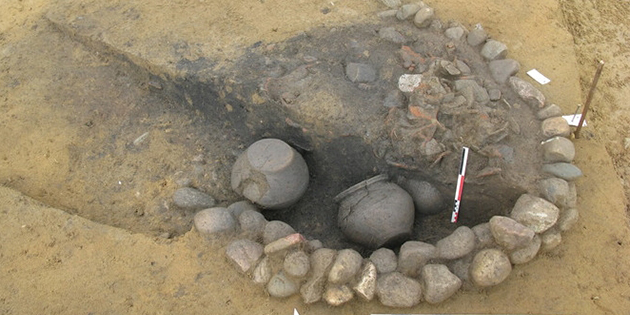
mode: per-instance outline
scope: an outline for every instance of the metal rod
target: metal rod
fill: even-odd
[[[603,60],[599,60],[599,64],[592,83],[587,99],[585,103],[579,123],[575,132],[575,138],[578,139],[580,138],[580,132],[591,102],[594,92],[602,71],[605,64]]]

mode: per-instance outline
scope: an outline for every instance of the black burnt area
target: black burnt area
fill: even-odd
[[[468,175],[462,200],[460,220],[457,224],[450,223],[450,219],[462,145],[469,145],[463,141],[452,140],[447,146],[452,152],[438,162],[419,156],[404,156],[398,143],[389,137],[384,122],[389,112],[382,104],[387,93],[397,88],[397,78],[410,71],[402,67],[399,52],[402,46],[379,38],[378,30],[386,25],[358,25],[342,28],[313,30],[281,43],[255,45],[228,70],[208,76],[206,71],[214,65],[206,60],[182,63],[188,74],[187,78],[175,80],[161,79],[170,97],[202,113],[207,123],[222,126],[230,141],[245,147],[262,138],[272,137],[282,139],[302,153],[309,167],[311,179],[307,192],[297,204],[285,210],[262,211],[267,219],[284,221],[309,239],[318,239],[330,248],[355,248],[366,254],[370,252],[347,240],[337,227],[337,205],[333,201],[334,196],[356,183],[379,174],[389,174],[393,181],[398,176],[432,182],[441,192],[447,205],[441,214],[426,217],[416,216],[413,239],[434,243],[462,225],[473,226],[487,221],[494,215],[506,215],[521,194],[532,189],[538,175],[532,172],[540,163],[536,145],[540,137],[537,124],[529,108],[515,105],[520,101],[507,86],[494,84],[485,61],[479,56],[479,48],[469,47],[465,42],[448,40],[436,29],[420,30],[407,23],[391,24],[410,40],[405,44],[428,59],[437,58],[451,61],[458,59],[466,62],[479,83],[500,88],[507,103],[495,102],[489,105],[497,110],[509,105],[509,118],[523,122],[517,134],[512,133],[500,141],[515,149],[510,161],[488,156],[480,147],[473,147],[469,160]],[[326,91],[347,110],[341,116],[321,119],[302,113],[313,108],[299,107],[311,98],[317,100],[317,91]],[[350,62],[366,63],[377,67],[380,76],[376,81],[364,84],[351,83],[345,76],[345,66]],[[437,119],[450,127],[459,119],[440,112]],[[500,175],[479,176],[487,168],[502,168]],[[281,82],[277,91],[270,91],[268,82]],[[284,78],[291,80],[270,81]]]

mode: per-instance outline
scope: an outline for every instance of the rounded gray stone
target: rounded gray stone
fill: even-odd
[[[354,297],[354,293],[351,288],[346,285],[342,285],[338,286],[328,286],[323,296],[324,300],[330,305],[334,306],[338,306],[348,302]]]
[[[438,241],[436,245],[438,257],[445,259],[456,259],[464,256],[471,252],[475,247],[475,234],[471,229],[465,226],[460,226],[450,235]]]
[[[377,271],[382,274],[392,272],[396,270],[397,266],[397,257],[393,250],[386,248],[379,248],[371,254],[370,258],[369,258],[376,267]]]
[[[544,162],[548,163],[561,162],[572,162],[575,156],[575,147],[572,141],[564,137],[559,137],[557,136],[552,138],[545,141],[542,146],[543,152],[543,156]]]
[[[542,234],[541,235],[541,240],[542,244],[541,247],[541,251],[550,251],[556,248],[561,243],[562,239],[561,234],[559,230],[555,228],[553,228],[546,231]]]
[[[532,260],[537,254],[541,246],[541,239],[539,235],[535,235],[533,239],[530,241],[528,245],[522,248],[518,249],[514,251],[509,254],[510,260],[513,264],[523,264],[528,262]]]
[[[545,107],[545,98],[544,94],[537,89],[530,83],[515,76],[513,76],[508,79],[509,84],[513,91],[517,93],[521,99],[528,103],[529,105],[535,109],[539,109]]]
[[[560,208],[566,208],[569,195],[569,186],[568,182],[562,179],[558,178],[550,178],[539,181],[539,187],[543,197],[547,200],[551,202]]]
[[[188,210],[199,210],[212,207],[216,204],[216,202],[213,197],[196,189],[188,187],[183,187],[176,190],[173,196],[173,201],[175,205],[181,208]]]
[[[299,289],[298,285],[294,281],[288,277],[281,271],[271,278],[267,285],[267,290],[269,294],[273,297],[280,298],[285,298],[293,295],[297,293]]]
[[[309,252],[313,252],[318,249],[323,248],[323,243],[319,240],[309,240],[307,246],[307,251]]]
[[[381,303],[386,306],[391,307],[404,307],[406,308],[414,306],[421,302],[422,294],[422,289],[419,282],[398,272],[393,272],[380,276],[377,281],[376,293]]]
[[[548,138],[557,136],[566,137],[570,137],[571,129],[567,121],[562,117],[552,117],[544,120],[541,125],[542,135]]]
[[[256,241],[262,241],[262,237],[267,221],[261,213],[256,211],[250,210],[244,210],[238,217],[238,222],[244,237]]]
[[[569,230],[578,222],[579,218],[579,211],[575,208],[569,208],[562,211],[558,220],[557,225],[560,230],[564,232]]]
[[[521,248],[529,244],[535,235],[534,231],[519,223],[513,219],[502,216],[493,216],[489,221],[491,231],[497,243],[501,246],[510,251],[519,248]]]
[[[520,69],[520,63],[513,59],[502,59],[500,60],[494,60],[489,63],[489,69],[492,76],[497,83],[502,84],[506,84],[509,78],[517,73]]]
[[[265,226],[263,233],[263,244],[266,245],[283,237],[287,236],[291,234],[296,233],[292,227],[286,223],[282,221],[275,220],[273,221],[269,221]]]
[[[557,221],[560,210],[555,205],[544,199],[527,194],[522,194],[515,204],[510,215],[511,218],[522,224],[537,233],[541,233],[552,227]]]
[[[492,39],[487,41],[484,45],[481,50],[481,55],[488,60],[502,59],[506,57],[508,52],[508,49],[506,45],[498,41]]]
[[[402,3],[401,4],[401,0],[380,0],[381,3],[388,7],[393,9],[396,8],[400,7]]]
[[[410,195],[412,197],[415,209],[418,214],[429,215],[437,214],[444,211],[446,209],[444,199],[437,188],[429,182],[416,180],[410,179],[412,180],[401,180],[400,183],[401,187],[405,189]]]
[[[406,37],[399,32],[393,27],[382,27],[378,32],[380,38],[399,44],[405,43],[407,41]]]
[[[422,269],[422,273],[424,300],[431,304],[437,304],[443,302],[459,290],[462,285],[462,281],[448,269],[445,265],[437,264],[427,264]]]
[[[356,63],[348,63],[346,67],[346,75],[352,82],[359,83],[371,82],[376,80],[376,70],[372,66],[368,64]]]
[[[545,107],[539,110],[536,115],[538,119],[543,120],[547,119],[548,118],[562,116],[562,110],[559,106],[555,104],[551,104],[551,105]]]
[[[295,251],[287,254],[285,257],[283,264],[283,268],[287,275],[291,276],[295,278],[304,278],[309,271],[310,267],[310,263],[309,256],[305,252],[301,251]]]
[[[485,249],[476,254],[471,264],[470,271],[471,279],[475,285],[482,287],[494,286],[504,281],[509,275],[511,273],[512,267],[511,263],[507,255],[501,251],[496,249]]]
[[[359,271],[361,267],[363,259],[361,255],[356,251],[352,249],[345,249],[338,251],[337,255],[329,273],[328,282],[334,284],[343,284],[349,282]]]
[[[400,247],[397,270],[403,274],[410,277],[417,277],[421,271],[421,268],[431,259],[436,258],[437,252],[436,247],[430,244],[418,241],[407,241]]]
[[[494,247],[496,244],[494,237],[490,228],[490,222],[486,222],[476,225],[472,229],[476,237],[476,249],[482,249],[492,247]]]
[[[416,14],[422,7],[422,5],[417,3],[413,3],[411,4],[407,4],[400,6],[396,15],[396,17],[400,20],[405,20]]]
[[[233,203],[227,207],[228,211],[230,211],[235,218],[238,218],[243,211],[248,210],[257,212],[261,212],[260,211],[254,204],[249,201],[241,201]]]
[[[464,28],[460,26],[455,26],[457,27],[451,27],[445,30],[444,35],[448,38],[455,40],[459,40],[463,37],[465,33],[465,29]]]
[[[216,207],[214,208],[205,209],[196,213],[194,217],[194,225],[196,230],[201,233],[210,236],[214,236],[218,237],[229,236],[236,232],[236,221],[229,211],[226,208]]]
[[[560,163],[544,164],[542,168],[542,171],[549,174],[563,179],[567,181],[572,181],[577,179],[583,176],[582,172],[579,168],[574,165],[569,163],[559,162]]]
[[[261,244],[247,239],[242,239],[231,242],[226,249],[226,255],[231,263],[242,273],[249,273],[256,264],[262,255],[263,253],[263,248]]]
[[[467,36],[467,41],[470,46],[477,46],[485,42],[487,38],[487,34],[483,28],[479,25],[477,25],[474,29],[469,32]]]
[[[416,27],[423,28],[430,26],[434,16],[434,9],[429,7],[426,7],[419,9],[416,13],[414,17],[414,25],[416,25]]]
[[[571,208],[575,208],[577,205],[577,188],[575,182],[569,182],[569,194],[567,200],[567,207]]]

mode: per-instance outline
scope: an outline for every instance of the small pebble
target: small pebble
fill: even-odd
[[[210,236],[214,236],[218,237],[229,236],[236,232],[236,221],[229,211],[225,208],[216,207],[218,208],[210,208],[197,212],[194,217],[194,225],[196,230],[201,233]]]
[[[361,270],[356,283],[353,287],[353,289],[357,294],[361,298],[366,301],[371,301],[375,295],[376,289],[376,282],[378,273],[375,265],[371,261],[366,261]]]
[[[475,28],[468,33],[467,37],[467,41],[470,46],[477,46],[485,42],[487,38],[487,34],[483,28],[478,24]]]
[[[434,14],[434,9],[429,7],[425,7],[418,10],[414,17],[414,25],[419,28],[424,28],[430,26],[433,20]]]
[[[298,250],[299,251],[290,252],[285,258],[283,264],[283,268],[287,275],[291,276],[295,278],[303,278],[308,272],[310,268],[310,264],[309,257],[305,252]]]
[[[396,16],[399,20],[405,20],[414,15],[423,7],[419,4],[415,3],[412,4],[407,4],[403,5],[399,8],[397,13]]]
[[[583,174],[581,170],[573,164],[560,162],[561,163],[545,164],[543,165],[542,170],[547,173],[563,179],[567,181],[572,181],[577,179],[583,176]]]
[[[539,110],[536,115],[538,119],[543,120],[547,119],[548,118],[562,116],[562,110],[559,106],[555,104],[551,104],[551,105],[545,107]]]
[[[286,223],[282,221],[274,220],[267,223],[263,232],[263,244],[268,244],[274,241],[291,234],[295,233],[295,230],[291,226]]]
[[[437,304],[443,302],[459,290],[462,285],[462,281],[457,276],[450,272],[448,268],[444,265],[438,264],[431,264],[423,266],[422,271],[421,278],[424,284],[424,300],[431,304]]]
[[[280,298],[285,298],[297,293],[299,288],[298,285],[281,271],[273,276],[270,280],[267,285],[267,290],[269,294],[273,297]]]
[[[217,202],[211,196],[196,189],[188,187],[183,187],[176,190],[173,196],[173,201],[175,205],[181,208],[189,210],[199,210],[209,208],[214,206]]]
[[[514,76],[513,76],[508,79],[508,81],[513,91],[517,93],[520,97],[522,99],[535,109],[542,109],[545,105],[545,96],[537,89],[533,85],[526,81]]]
[[[502,216],[493,216],[489,222],[491,231],[497,243],[508,250],[512,250],[523,247],[529,244],[536,234],[533,231],[525,226],[510,218]]]
[[[361,255],[356,251],[352,249],[345,249],[338,251],[337,255],[329,273],[328,279],[329,283],[336,284],[343,284],[349,282],[360,270],[363,259]]]
[[[549,138],[557,136],[564,137],[570,137],[571,129],[568,123],[564,118],[560,117],[553,117],[544,120],[541,125],[541,129],[543,134],[546,138]]]
[[[532,239],[528,245],[522,248],[516,250],[510,253],[509,258],[510,256],[510,261],[514,264],[523,264],[528,262],[532,260],[537,254],[540,248],[541,244],[541,238],[537,235]]]
[[[541,244],[542,242],[541,249],[543,251],[550,251],[554,249],[560,244],[562,239],[561,234],[559,230],[555,228],[552,228],[545,232],[541,235]]]
[[[403,274],[410,277],[418,277],[422,267],[431,259],[435,258],[437,249],[434,245],[418,241],[406,241],[400,248],[397,270]]]
[[[256,264],[262,255],[263,253],[263,248],[261,244],[247,239],[241,239],[231,242],[226,249],[226,255],[231,263],[236,266],[240,273],[248,273]]]
[[[543,197],[560,208],[564,208],[567,207],[567,203],[569,192],[569,186],[568,182],[562,179],[558,178],[550,178],[539,181],[539,187]]]
[[[542,148],[543,150],[543,159],[545,163],[564,162],[572,162],[575,156],[575,149],[574,145],[572,141],[564,137],[560,137],[556,136],[543,142]]]
[[[338,306],[348,302],[354,297],[354,292],[346,285],[341,285],[339,286],[328,286],[323,296],[324,300],[330,305],[334,306]]]

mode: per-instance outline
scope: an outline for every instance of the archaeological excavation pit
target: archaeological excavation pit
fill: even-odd
[[[150,90],[201,114],[205,123],[224,134],[212,134],[213,144],[232,151],[216,173],[217,191],[204,189],[222,202],[212,211],[202,210],[203,218],[194,222],[197,230],[210,238],[230,236],[226,251],[229,261],[278,299],[300,293],[307,304],[322,300],[332,305],[344,304],[356,295],[368,301],[377,296],[386,306],[411,307],[423,299],[431,303],[439,303],[467,284],[488,288],[508,278],[513,266],[532,260],[539,251],[549,250],[560,244],[560,232],[568,230],[577,219],[575,181],[582,173],[571,163],[575,154],[567,121],[560,117],[561,111],[527,81],[520,78],[518,61],[509,59],[506,45],[490,38],[480,26],[469,30],[457,23],[439,21],[428,6],[402,7],[379,23],[315,29],[281,43],[256,43],[231,66],[208,75],[208,69],[217,69],[215,61],[181,59],[176,68],[187,75],[175,78],[151,70]],[[249,208],[234,210],[243,197],[230,189],[231,167],[248,146],[263,139],[280,139],[292,147],[304,160],[308,169],[308,188],[295,203],[279,209]],[[414,207],[410,231],[379,242],[355,242],[339,228],[339,211],[345,190],[367,180],[395,184],[412,196]],[[470,149],[458,223],[450,223],[463,147]],[[395,283],[413,294],[409,299],[397,293]],[[449,289],[442,292],[433,285],[438,282]],[[218,218],[226,219],[221,225],[213,221]],[[492,277],[486,268],[498,270]]]

